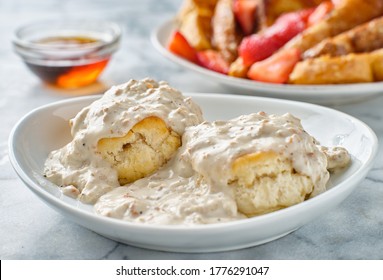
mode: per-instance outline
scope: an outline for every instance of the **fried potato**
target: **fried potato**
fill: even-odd
[[[343,0],[327,17],[316,24],[310,27],[294,38],[283,47],[286,48],[298,48],[301,52],[305,51],[319,43],[324,39],[332,37],[350,29],[358,25],[369,21],[383,14],[383,1],[379,0],[369,0],[365,1],[357,0]]]
[[[234,62],[230,64],[230,66],[228,74],[230,76],[241,78],[245,78],[247,77],[247,73],[250,67],[244,65],[243,60],[241,57],[238,57]]]
[[[371,65],[371,58],[369,54],[350,54],[344,56],[334,57],[326,56],[322,56],[318,58],[304,60],[298,63],[295,67],[289,78],[289,83],[294,84],[334,84],[357,83],[372,82],[374,81],[374,77]]]
[[[211,20],[213,16],[215,7],[218,0],[186,0],[180,10],[176,18],[177,23],[179,27],[179,31],[183,34],[191,45],[198,50],[211,49],[211,39],[212,33]]]
[[[298,10],[310,7],[314,7],[325,1],[326,0],[288,0],[290,1],[282,0],[267,0],[266,3],[266,12],[267,24],[270,25],[278,18],[281,14]]]
[[[222,56],[226,61],[231,62],[235,60],[237,56],[238,38],[236,32],[236,25],[235,18],[232,7],[233,7],[233,0],[219,0],[216,6],[214,15],[212,19],[212,23],[213,35],[212,39],[213,45],[222,55]]]
[[[371,63],[372,71],[374,76],[374,80],[377,81],[383,81],[383,49],[381,49],[371,53],[371,58],[372,62]]]
[[[371,52],[381,48],[383,48],[383,17],[380,17],[369,22],[356,27],[331,38],[327,38],[312,48],[308,49],[303,55],[303,59],[318,57],[324,55],[336,56],[345,55],[351,53],[360,53]]]

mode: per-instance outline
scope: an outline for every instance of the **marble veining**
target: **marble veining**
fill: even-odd
[[[15,28],[24,23],[39,19],[75,17],[109,19],[120,23],[124,31],[120,50],[116,53],[100,80],[106,87],[112,84],[122,83],[131,78],[139,79],[148,76],[169,81],[172,85],[186,92],[230,92],[228,89],[174,64],[161,56],[150,43],[149,37],[151,30],[173,15],[181,4],[181,0],[167,0],[163,1],[147,0],[133,1],[113,0],[109,1],[73,0],[66,1],[54,0],[47,1],[41,0],[2,0],[0,4],[0,37],[3,41],[0,45],[0,108],[2,119],[0,130],[0,228],[0,259],[202,259],[383,259],[383,147],[379,148],[377,159],[372,169],[354,192],[337,208],[285,237],[266,244],[246,249],[220,253],[194,254],[169,253],[138,248],[115,242],[90,231],[70,221],[44,204],[30,191],[24,185],[13,170],[8,159],[7,141],[11,129],[20,118],[31,110],[41,105],[71,97],[75,93],[62,93],[43,85],[33,76],[12,51],[11,39]],[[381,142],[383,138],[383,96],[355,104],[339,105],[333,108],[354,116],[369,125],[376,133]]]

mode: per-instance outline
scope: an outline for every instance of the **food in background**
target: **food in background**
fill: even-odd
[[[209,43],[202,44],[196,43],[194,39],[202,36],[194,36],[202,29],[195,25],[187,24],[188,28],[182,28],[188,21],[187,17],[177,16],[178,30],[189,43],[191,49],[187,48],[189,53],[195,53],[193,60],[179,53],[174,53],[210,70],[240,78],[248,78],[259,82],[307,84],[356,83],[381,81],[378,63],[363,63],[362,55],[345,55],[353,53],[363,53],[372,58],[371,52],[383,48],[383,33],[379,31],[382,24],[383,2],[379,0],[371,0],[367,1],[359,0],[316,1],[304,0],[285,1],[277,0],[227,0],[209,1],[208,9],[202,7],[201,1],[187,0],[188,14],[198,13],[204,16],[204,40]],[[297,79],[297,73],[301,73],[302,65],[307,69],[314,65],[314,69],[310,70],[310,78],[306,79],[303,74]],[[271,69],[275,69],[269,79],[266,74],[259,71],[266,69],[269,74]],[[336,59],[326,58],[327,54],[346,57]],[[297,52],[301,53],[298,60],[290,53]],[[322,57],[318,60],[305,62],[312,57]],[[169,41],[171,46],[176,39],[174,35]],[[347,71],[358,74],[347,77]],[[339,71],[339,75],[330,75],[334,71]],[[185,15],[185,10],[181,10],[179,15]],[[349,59],[356,59],[352,63]]]

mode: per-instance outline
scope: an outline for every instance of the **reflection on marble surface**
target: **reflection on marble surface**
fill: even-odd
[[[12,169],[8,157],[7,143],[9,134],[15,123],[25,114],[38,106],[51,102],[71,97],[70,93],[65,95],[41,84],[26,68],[12,50],[11,40],[14,29],[22,24],[39,19],[74,17],[107,19],[119,22],[124,30],[121,46],[101,77],[101,82],[110,85],[124,82],[131,78],[139,79],[148,76],[169,81],[172,85],[186,92],[229,92],[226,88],[209,81],[170,62],[155,51],[148,36],[153,28],[172,16],[182,2],[178,0],[155,1],[151,0],[130,1],[116,0],[107,1],[73,0],[66,1],[54,0],[2,0],[0,4],[0,35],[3,42],[0,46],[0,108],[3,123],[0,127],[0,214],[0,259],[7,259],[383,259],[383,148],[379,148],[378,156],[373,168],[362,183],[338,208],[281,239],[259,246],[247,249],[215,254],[188,254],[168,253],[141,249],[114,242],[71,222],[44,204],[31,192],[23,184]],[[383,139],[383,96],[362,103],[339,106],[334,108],[354,116],[368,124],[376,133],[380,141]]]

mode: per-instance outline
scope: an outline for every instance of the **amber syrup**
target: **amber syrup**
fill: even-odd
[[[108,58],[87,64],[78,64],[78,59],[73,59],[73,66],[58,66],[54,65],[53,61],[48,61],[45,65],[36,64],[26,61],[28,68],[44,81],[50,84],[52,84],[61,88],[76,88],[88,85],[96,81],[99,75],[103,71],[109,60]],[[59,45],[64,48],[72,48],[81,47],[81,45],[101,42],[99,40],[88,37],[47,37],[36,42],[40,44],[52,45]]]

